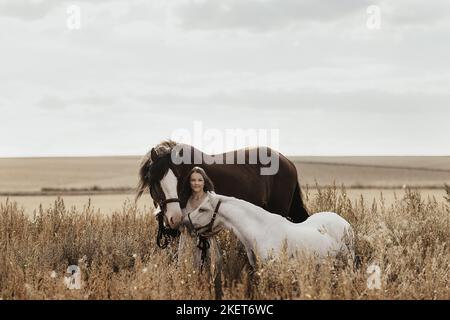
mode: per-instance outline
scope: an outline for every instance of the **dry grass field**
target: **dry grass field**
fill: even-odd
[[[127,193],[96,194],[95,190],[121,187],[130,188],[135,185],[138,157],[119,157],[113,158],[0,159],[0,299],[211,299],[215,297],[214,286],[205,273],[199,274],[188,260],[178,261],[175,244],[163,251],[155,245],[156,223],[151,213],[150,200],[147,196],[141,200],[138,207],[131,201],[133,194]],[[247,260],[239,248],[236,238],[226,231],[220,234],[220,242],[224,255],[224,268],[221,275],[223,298],[228,299],[450,299],[450,196],[442,185],[450,182],[449,157],[381,158],[303,158],[294,158],[299,170],[306,203],[310,212],[330,210],[339,213],[351,223],[356,233],[356,247],[360,264],[326,262],[318,266],[309,258],[290,260],[285,257],[260,265],[254,274],[242,262]],[[68,265],[79,265],[82,282],[81,289],[68,290],[63,281]],[[367,272],[372,268],[379,270],[379,287],[371,286],[374,275]],[[59,199],[57,191],[43,193],[42,188],[67,189]],[[89,190],[80,195],[70,195],[69,188]],[[319,185],[332,185],[334,181],[337,187],[315,188]],[[409,189],[408,186],[421,186],[423,189]],[[342,189],[341,184],[356,188]]]
[[[67,209],[61,199],[47,209],[39,211],[31,217],[18,208],[16,203],[7,202],[0,204],[0,298],[5,299],[211,299],[215,297],[214,287],[205,273],[199,274],[189,260],[177,261],[175,245],[163,251],[155,246],[156,224],[150,212],[142,212],[128,202],[110,216],[95,212],[88,206],[78,209]],[[242,263],[246,259],[239,252],[236,239],[225,231],[220,236],[221,247],[224,251],[224,269],[221,275],[223,298],[230,299],[450,299],[449,287],[450,263],[449,259],[450,213],[449,202],[422,199],[419,192],[407,190],[402,197],[388,207],[382,202],[368,203],[362,198],[353,204],[344,190],[326,188],[314,195],[304,195],[311,212],[330,210],[338,212],[352,224],[356,232],[356,248],[361,263],[357,266],[351,263],[336,264],[330,261],[317,265],[310,259],[288,260],[286,256],[261,265],[251,277]],[[68,290],[62,281],[67,267],[75,264],[80,267],[81,289]],[[379,268],[379,286],[374,287],[369,273],[372,264]]]

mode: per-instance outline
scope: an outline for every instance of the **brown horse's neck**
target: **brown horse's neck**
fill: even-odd
[[[179,164],[171,164],[177,172],[176,174],[179,182],[182,182],[187,176],[193,167],[198,166],[204,168],[208,166],[203,161],[204,157],[208,155],[197,149],[192,146],[181,144],[183,152],[189,152],[190,156],[187,163],[183,162]]]

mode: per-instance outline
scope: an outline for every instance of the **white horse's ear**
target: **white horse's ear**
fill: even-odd
[[[212,202],[215,198],[216,194],[214,191],[208,191],[207,193],[208,197],[208,200],[211,204]]]

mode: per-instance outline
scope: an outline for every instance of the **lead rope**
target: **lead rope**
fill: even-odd
[[[205,263],[207,252],[210,247],[210,245],[209,240],[205,237],[204,237],[197,233],[196,229],[193,227],[192,222],[190,219],[190,214],[189,212],[188,217],[190,222],[198,237],[198,242],[197,249],[198,247],[201,251],[201,271],[202,271],[204,263]],[[218,212],[218,210],[221,204],[221,200],[219,200],[214,211],[213,216],[209,224],[210,225],[205,227],[208,227],[209,231],[212,231],[212,228]]]
[[[198,247],[201,251],[201,272],[203,269],[203,267],[205,263],[206,259],[207,252],[210,247],[210,244],[208,239],[207,238],[200,235],[198,237],[198,242],[197,249]]]
[[[163,217],[162,215],[158,215],[157,217],[158,223],[157,242],[158,247],[159,247],[163,249],[167,247],[169,240],[165,233],[163,222]],[[164,241],[163,243],[163,239],[164,237]]]
[[[166,204],[176,202],[180,203],[180,200],[177,198],[169,198],[158,203],[161,209],[161,211],[157,214],[156,218],[158,222],[158,230],[156,240],[158,247],[165,249],[168,245],[171,239],[172,238],[177,238],[180,234],[180,230],[174,230],[170,228],[166,228],[164,225],[164,216],[166,209]]]
[[[158,226],[158,230],[156,240],[157,244],[161,249],[165,249],[168,245],[172,238],[176,238],[180,235],[180,231],[164,227],[163,216],[162,214],[161,214],[157,216]]]

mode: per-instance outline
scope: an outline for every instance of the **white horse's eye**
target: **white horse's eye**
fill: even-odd
[[[199,208],[199,212],[205,212],[206,210],[207,209],[201,208]]]

